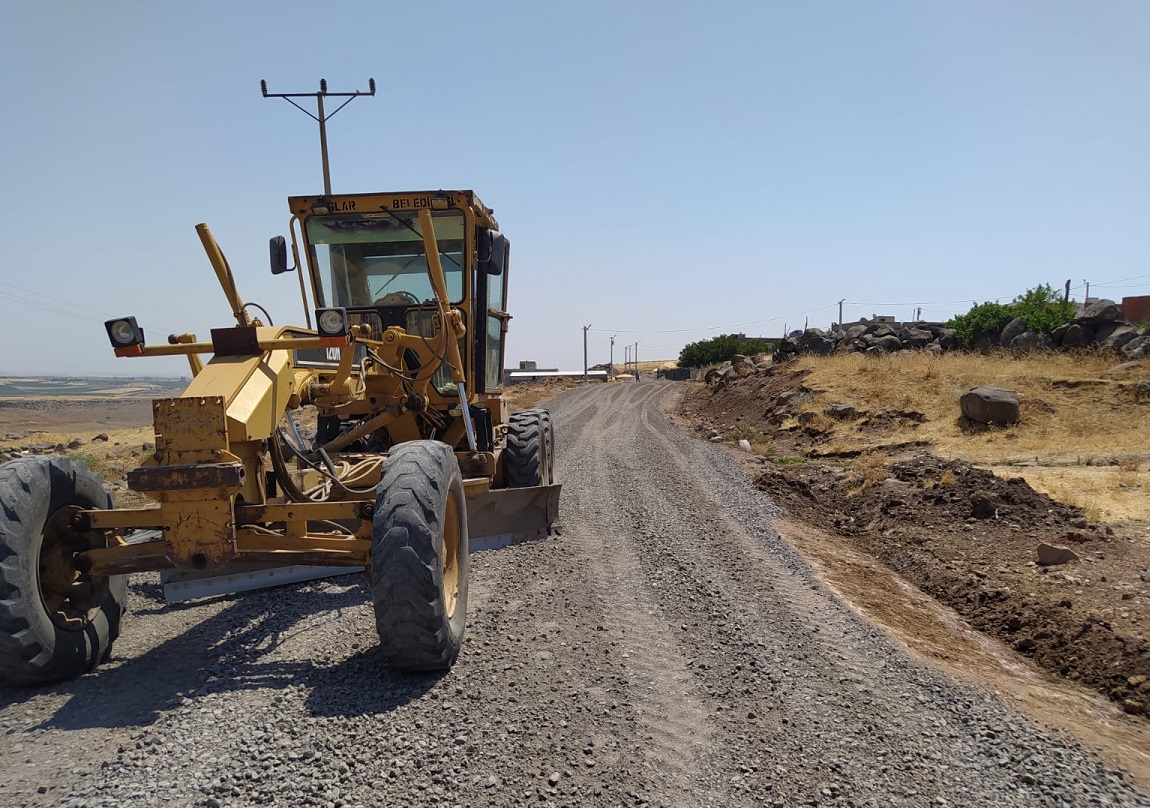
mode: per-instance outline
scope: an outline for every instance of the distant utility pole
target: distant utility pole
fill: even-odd
[[[614,335],[610,337],[610,344],[609,367],[612,374],[614,370],[613,365],[613,349],[616,336]]]
[[[843,331],[843,304],[845,301],[845,299],[841,299],[838,303],[839,313],[838,321],[839,331]]]
[[[630,352],[631,346],[629,345],[624,346],[625,350],[625,356],[624,373],[628,372],[630,364]]]
[[[320,142],[324,181],[324,193],[329,196],[332,192],[330,178],[326,130],[326,122],[358,96],[374,96],[376,90],[374,78],[369,78],[369,92],[358,91],[347,93],[328,93],[326,79],[320,79],[320,90],[316,93],[268,93],[266,80],[261,80],[261,90],[264,98],[283,98],[319,123]],[[324,112],[324,97],[344,97],[348,99],[329,115]],[[291,99],[315,96],[318,114],[313,114]]]
[[[1064,304],[1068,304],[1069,300],[1070,292],[1071,279],[1067,279],[1065,283],[1064,290]]]
[[[592,324],[589,324],[583,327],[583,343],[584,361],[583,378],[585,382],[587,380],[588,368],[587,337],[587,333]]]
[[[633,359],[635,366],[635,372],[636,380],[638,380],[639,376],[638,360],[637,357],[639,341],[636,341],[633,355]]]
[[[1084,279],[1085,289],[1085,297],[1084,304],[1089,302],[1089,282]]]

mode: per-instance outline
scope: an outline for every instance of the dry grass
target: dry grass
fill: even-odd
[[[880,452],[867,452],[857,457],[852,464],[846,481],[849,487],[848,495],[854,496],[877,484],[889,476],[885,464],[888,459],[887,454]]]
[[[1134,403],[1130,382],[1150,375],[1150,361],[1115,372],[1118,359],[1107,353],[1015,355],[933,354],[920,352],[873,358],[854,353],[800,358],[798,367],[811,370],[805,383],[819,393],[806,408],[808,422],[828,431],[829,446],[836,451],[874,447],[880,439],[860,431],[857,423],[823,419],[822,410],[829,403],[847,403],[870,415],[896,410],[921,412],[926,418],[920,425],[881,435],[881,443],[912,439],[929,441],[940,456],[958,458],[995,469],[1002,476],[1024,476],[1032,486],[1065,502],[1082,506],[1093,518],[1115,521],[1150,519],[1150,407]],[[979,385],[1003,387],[1020,393],[1021,422],[1011,427],[992,427],[981,433],[965,431],[959,423],[959,398],[966,390]]]
[[[968,459],[989,462],[1015,455],[1069,455],[1130,454],[1131,447],[1150,447],[1150,419],[1139,418],[1131,407],[1132,395],[1124,382],[1105,378],[1105,371],[1118,363],[1112,356],[1059,354],[1024,357],[917,353],[870,359],[855,353],[798,360],[812,369],[807,385],[822,392],[815,409],[835,400],[852,404],[862,411],[912,410],[924,413],[927,421],[915,430],[922,438],[931,440],[943,455],[955,450]],[[1016,426],[973,435],[963,431],[958,424],[960,395],[976,385],[998,386],[1018,391],[1022,404],[1022,422]]]

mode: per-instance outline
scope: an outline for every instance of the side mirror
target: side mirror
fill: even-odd
[[[499,232],[484,229],[480,231],[477,247],[479,266],[480,270],[489,275],[501,275],[504,269],[508,245],[506,237]]]
[[[275,236],[270,239],[269,244],[270,263],[271,271],[273,275],[283,274],[294,270],[296,267],[289,267],[287,261],[287,250],[286,239],[282,236]]]

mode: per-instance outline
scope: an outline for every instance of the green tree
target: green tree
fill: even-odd
[[[1047,333],[1072,320],[1076,313],[1076,304],[1064,300],[1061,294],[1048,284],[1042,284],[1015,298],[1013,305],[1015,315],[1026,318],[1027,330]]]
[[[966,314],[954,316],[946,325],[954,330],[959,344],[962,348],[971,349],[986,335],[996,335],[1013,319],[1017,316],[1008,305],[995,302],[987,302],[974,305]]]
[[[1027,330],[1048,333],[1073,319],[1076,311],[1075,304],[1064,300],[1054,288],[1047,284],[1041,284],[1014,298],[1010,305],[991,302],[976,304],[966,314],[954,316],[947,325],[955,330],[958,343],[965,348],[973,348],[983,336],[998,334],[1013,319],[1021,317],[1026,320]]]
[[[727,361],[737,354],[753,355],[772,351],[772,345],[765,340],[755,338],[747,339],[734,334],[725,334],[710,339],[688,344],[682,349],[677,366],[684,368],[696,368]]]

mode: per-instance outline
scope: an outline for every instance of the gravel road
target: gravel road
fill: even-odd
[[[676,390],[674,383],[644,382],[576,387],[551,402],[559,449],[555,468],[564,484],[561,537],[473,556],[469,631],[458,664],[443,677],[397,677],[379,663],[367,590],[358,575],[188,605],[162,603],[154,577],[134,578],[129,614],[111,664],[74,682],[41,691],[0,689],[0,805],[139,806],[625,805],[630,806],[981,806],[1150,805],[1150,796],[1078,749],[1028,723],[990,694],[952,681],[908,657],[896,644],[841,605],[772,529],[774,505],[750,485],[722,449],[678,433],[661,415]]]

